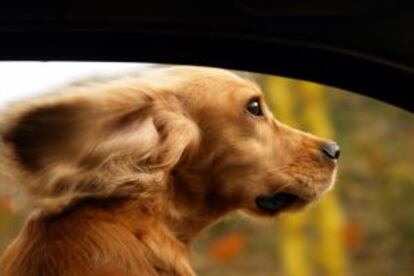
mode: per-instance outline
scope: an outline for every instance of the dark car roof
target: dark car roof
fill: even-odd
[[[162,0],[140,1],[67,1],[63,4],[58,1],[18,1],[3,3],[0,12],[0,60],[66,60],[135,61],[207,65],[275,74],[314,81],[343,88],[379,99],[414,112],[414,102],[408,98],[414,84],[414,10],[410,1],[373,1],[369,0],[351,1],[316,0],[312,1],[299,0],[279,1],[244,0],[230,1],[180,1]]]

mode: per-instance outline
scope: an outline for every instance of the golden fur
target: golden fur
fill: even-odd
[[[199,232],[230,211],[241,209],[258,215],[273,216],[256,207],[255,200],[258,196],[282,192],[296,195],[299,199],[285,210],[296,209],[320,198],[332,186],[337,162],[325,158],[319,149],[324,140],[291,128],[275,120],[266,106],[260,89],[253,83],[222,69],[183,66],[149,70],[141,74],[110,81],[70,87],[59,93],[46,96],[10,108],[2,118],[1,133],[8,162],[7,171],[21,183],[35,209],[16,239],[7,249],[0,260],[0,276],[65,275],[194,275],[187,257],[187,246]],[[264,116],[254,116],[246,112],[246,104],[253,98],[257,98],[262,106]]]

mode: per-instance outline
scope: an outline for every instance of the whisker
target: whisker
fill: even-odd
[[[285,184],[278,188],[275,192],[276,193],[277,193],[281,191],[290,186],[291,186],[291,183],[285,183]]]
[[[289,165],[283,165],[285,166],[276,167],[271,169],[267,171],[267,173],[271,173],[275,172],[280,171],[289,167],[291,166]]]

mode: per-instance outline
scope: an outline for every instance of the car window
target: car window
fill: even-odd
[[[272,219],[251,218],[238,212],[231,214],[202,233],[191,246],[191,263],[198,275],[387,275],[395,273],[399,275],[410,275],[414,269],[414,195],[414,114],[382,102],[337,88],[311,82],[258,73],[234,71],[238,75],[257,83],[264,93],[267,104],[277,120],[291,126],[327,139],[334,139],[341,146],[341,158],[335,187],[327,196],[304,211],[284,214]],[[0,62],[0,107],[4,109],[11,104],[46,93],[50,93],[66,83],[92,79],[97,80],[111,78],[152,67],[165,66],[160,64],[63,62]],[[29,210],[24,196],[9,179],[6,171],[0,171],[0,253],[13,240],[22,226]],[[0,163],[5,162],[0,155]]]

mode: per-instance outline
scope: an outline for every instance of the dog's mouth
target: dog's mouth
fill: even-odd
[[[294,194],[285,192],[281,192],[270,196],[266,195],[262,195],[257,197],[255,201],[257,208],[264,213],[272,215],[279,213],[279,212],[298,208],[306,205],[307,201]]]

